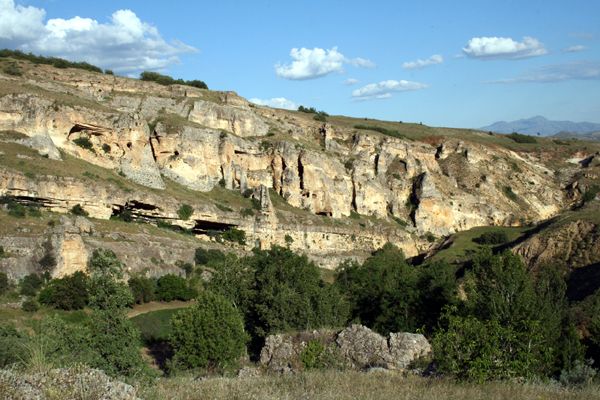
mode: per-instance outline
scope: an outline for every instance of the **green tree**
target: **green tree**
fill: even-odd
[[[182,277],[172,274],[168,274],[158,278],[156,285],[156,299],[163,301],[168,301],[179,300],[186,301],[195,297],[197,293],[193,288],[189,287],[188,282]]]
[[[21,281],[20,284],[20,294],[27,296],[35,296],[44,283],[42,278],[36,273],[26,275]]]
[[[388,243],[381,249],[375,252],[361,265],[350,262],[342,264],[337,273],[336,284],[348,298],[351,305],[352,318],[357,319],[362,323],[383,334],[401,331],[414,331],[417,327],[418,304],[419,300],[417,286],[419,277],[416,269],[406,263],[404,256],[401,250]]]
[[[139,332],[127,317],[126,312],[126,307],[133,302],[132,294],[127,284],[123,282],[123,266],[112,251],[99,249],[94,251],[88,266],[91,275],[90,280],[90,305],[92,312],[90,319],[90,329],[93,333],[90,346],[99,356],[101,369],[112,375],[125,375],[130,376],[145,371],[145,365],[141,357],[140,351],[141,341]]]
[[[226,298],[220,295],[207,291],[200,293],[197,304],[175,314],[171,320],[171,333],[169,341],[174,353],[172,361],[175,368],[203,368],[226,367],[234,364],[243,355],[247,338],[242,317]]]
[[[195,250],[195,261],[196,265],[206,265],[214,261],[221,261],[225,259],[225,255],[222,251],[215,249],[205,249],[200,247]]]
[[[347,321],[348,311],[348,305],[336,288],[322,281],[317,266],[305,256],[297,255],[287,248],[275,246],[268,250],[255,250],[254,255],[245,260],[250,269],[254,271],[254,275],[251,288],[252,292],[249,308],[245,313],[249,327],[255,336],[263,337],[274,332],[303,329],[313,329],[327,326],[332,327],[344,325]]]
[[[39,297],[39,301],[43,304],[51,306],[55,308],[66,310],[73,310],[82,309],[88,302],[88,285],[89,279],[85,273],[78,271],[70,275],[57,279],[52,279],[40,292]]]
[[[434,351],[441,370],[455,374],[460,378],[480,381],[505,378],[543,376],[552,372],[555,365],[557,340],[560,324],[561,309],[552,311],[544,302],[553,303],[549,296],[554,297],[554,305],[560,308],[561,295],[549,294],[557,289],[551,277],[541,278],[537,287],[518,256],[508,252],[494,256],[488,247],[473,258],[472,270],[465,279],[466,300],[460,308],[452,307],[446,311],[441,325],[446,328],[438,331],[433,340]],[[553,315],[559,313],[558,319]]]
[[[142,276],[132,276],[128,281],[128,285],[132,293],[133,299],[136,304],[146,303],[154,300],[156,295],[156,280]]]

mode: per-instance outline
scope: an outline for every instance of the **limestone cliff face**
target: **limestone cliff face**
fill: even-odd
[[[505,148],[440,135],[421,142],[358,129],[334,118],[327,125],[313,120],[310,115],[255,106],[231,92],[215,92],[177,85],[169,86],[99,74],[41,66],[34,68],[24,67],[25,74],[21,79],[0,75],[0,79],[9,80],[13,89],[0,93],[0,131],[17,131],[28,137],[21,143],[57,160],[63,156],[74,157],[115,172],[142,186],[132,193],[107,182],[92,184],[75,176],[39,177],[34,181],[12,169],[0,169],[0,194],[40,198],[53,211],[66,212],[75,204],[82,204],[92,217],[106,219],[122,208],[130,208],[147,220],[166,219],[189,229],[207,222],[239,227],[249,234],[251,245],[285,244],[283,236],[293,237],[292,247],[309,252],[314,258],[327,257],[330,266],[340,255],[363,254],[390,240],[403,248],[408,255],[414,255],[430,246],[423,238],[427,233],[440,236],[482,225],[510,225],[542,220],[556,214],[567,202],[562,183],[535,153],[516,153]],[[209,192],[220,186],[235,191],[278,195],[291,209],[282,219],[277,208],[263,209],[256,218],[240,218],[201,201],[201,192]],[[191,221],[179,221],[176,210],[182,201],[162,192],[171,180],[199,194]],[[354,218],[364,218],[360,230],[345,221]],[[307,212],[320,217],[304,219],[296,217]]]

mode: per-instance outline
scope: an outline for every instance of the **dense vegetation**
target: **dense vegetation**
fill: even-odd
[[[535,137],[514,132],[512,133],[507,135],[507,137],[511,139],[517,143],[526,144],[533,144],[537,143],[537,139]]]
[[[193,80],[187,81],[180,79],[175,79],[167,75],[165,75],[155,72],[145,71],[140,74],[140,80],[156,82],[156,83],[167,86],[170,85],[177,84],[190,86],[202,89],[208,89],[206,83],[200,80]]]
[[[146,346],[167,348],[162,365],[170,373],[187,369],[215,371],[234,366],[245,353],[255,358],[266,336],[278,332],[344,327],[351,322],[361,323],[383,334],[400,331],[422,332],[432,341],[438,372],[464,380],[480,382],[514,378],[535,379],[553,377],[566,384],[582,384],[594,377],[596,364],[586,360],[600,353],[600,291],[578,302],[567,300],[565,275],[552,265],[541,269],[534,275],[528,272],[519,257],[507,252],[496,254],[487,246],[506,242],[504,235],[492,230],[475,238],[483,247],[461,266],[438,261],[415,266],[408,263],[399,249],[387,244],[362,263],[343,262],[337,270],[334,284],[324,283],[314,262],[283,247],[252,251],[252,255],[242,257],[202,248],[196,249],[194,265],[178,262],[186,277],[170,274],[157,278],[133,274],[125,284],[122,265],[111,251],[96,250],[90,261],[88,275],[81,272],[51,280],[48,275],[31,274],[20,281],[18,290],[28,297],[27,308],[33,312],[39,307],[37,301],[48,307],[65,310],[87,309],[90,313],[74,324],[57,317],[43,318],[32,332],[0,322],[0,366],[26,362],[30,364],[43,362],[58,366],[80,362],[103,369],[112,375],[149,374],[139,353],[141,328]],[[126,308],[133,304],[154,301],[188,300],[197,299],[190,307],[177,310],[162,310],[156,318],[136,317],[136,324],[126,318]],[[314,343],[300,355],[307,368],[326,368],[315,355],[323,351]],[[43,361],[30,349],[43,341]],[[12,290],[8,279],[0,279],[4,291]],[[207,272],[208,280],[199,279]]]
[[[322,122],[326,122],[329,115],[329,114],[323,111],[317,111],[316,108],[312,107],[305,107],[301,105],[298,107],[298,111],[301,112],[310,114],[314,114],[313,118],[314,120]]]
[[[371,125],[363,125],[359,124],[354,126],[355,129],[364,130],[369,130],[378,132],[387,136],[388,136],[405,139],[410,140],[407,136],[403,134],[396,130],[387,129],[379,126]]]
[[[37,64],[42,64],[51,65],[57,68],[74,68],[86,70],[88,71],[102,73],[102,69],[86,62],[72,62],[61,58],[53,57],[46,57],[23,52],[18,50],[2,49],[0,52],[0,58],[10,58],[24,60]]]

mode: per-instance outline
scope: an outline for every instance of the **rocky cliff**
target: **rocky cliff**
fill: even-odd
[[[388,241],[400,246],[409,257],[425,251],[437,237],[482,225],[515,225],[551,218],[575,199],[565,189],[584,166],[567,164],[568,158],[585,159],[598,149],[558,149],[554,146],[518,147],[507,138],[476,131],[457,130],[331,116],[326,124],[313,119],[311,114],[255,106],[232,92],[217,92],[176,85],[169,86],[78,70],[60,69],[18,61],[24,76],[17,77],[0,74],[0,195],[40,205],[54,212],[65,213],[75,204],[81,204],[93,219],[110,219],[128,210],[140,221],[156,224],[165,221],[191,231],[200,239],[209,239],[211,232],[235,228],[244,230],[249,238],[245,249],[281,244],[303,251],[325,267],[332,268],[343,258],[360,258]],[[176,210],[185,202],[195,209],[189,220],[180,219]],[[81,262],[75,255],[69,263]]]

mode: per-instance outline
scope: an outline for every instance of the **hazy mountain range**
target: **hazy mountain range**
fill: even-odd
[[[580,134],[600,131],[600,123],[564,121],[553,121],[541,116],[535,116],[535,117],[507,122],[503,121],[496,122],[490,125],[481,128],[481,130],[499,133],[509,133],[516,132],[524,134],[535,135],[539,134],[543,136],[551,136],[563,132],[567,132],[573,134]]]

